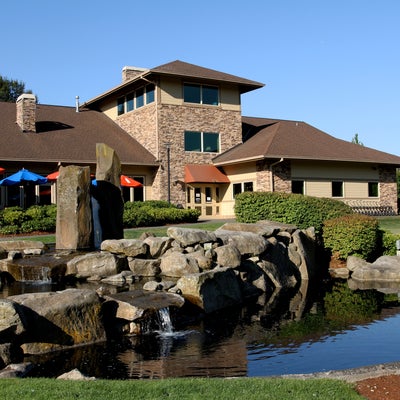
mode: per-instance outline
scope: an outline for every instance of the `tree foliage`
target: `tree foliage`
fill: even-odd
[[[356,133],[352,139],[352,143],[362,145],[360,146],[364,146],[364,145],[359,139],[358,133]]]
[[[32,90],[25,90],[25,83],[20,81],[16,80],[9,79],[0,75],[0,101],[9,102],[15,102],[20,95],[24,93],[32,93]]]

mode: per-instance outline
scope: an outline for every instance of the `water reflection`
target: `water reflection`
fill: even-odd
[[[61,352],[25,358],[36,365],[31,375],[53,377],[76,367],[86,375],[106,379],[142,379],[197,376],[208,377],[267,376],[294,373],[306,373],[349,368],[381,363],[398,361],[400,348],[396,335],[400,328],[400,309],[397,294],[389,296],[375,290],[353,290],[344,282],[309,284],[304,281],[297,291],[276,291],[268,296],[263,296],[241,308],[235,308],[205,316],[198,320],[177,316],[173,319],[174,329],[166,334],[158,333],[114,339],[104,343],[72,349]]]

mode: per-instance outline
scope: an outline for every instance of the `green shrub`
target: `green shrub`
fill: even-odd
[[[238,222],[253,223],[262,220],[271,220],[295,225],[302,229],[310,227],[314,227],[317,233],[321,232],[324,220],[333,218],[353,213],[352,209],[347,205],[340,201],[329,199],[293,194],[274,192],[243,192],[235,197],[235,214]]]
[[[324,221],[323,232],[323,237],[324,247],[329,250],[336,258],[345,259],[351,255],[358,256],[364,259],[369,260],[378,251],[380,234],[378,220],[369,216],[357,214],[353,214]]]
[[[169,224],[186,223],[196,222],[200,215],[200,211],[191,209],[181,209],[165,201],[147,201],[143,202],[127,202],[124,206],[123,222],[125,228],[130,228],[146,226],[160,226]]]
[[[21,225],[25,218],[25,214],[23,209],[20,207],[14,206],[16,207],[12,207],[6,208],[2,211],[2,216],[3,226],[12,225],[18,226]]]
[[[400,239],[400,234],[394,234],[390,232],[384,231],[382,231],[382,246],[381,253],[384,255],[389,255],[393,256],[397,255],[396,241]]]

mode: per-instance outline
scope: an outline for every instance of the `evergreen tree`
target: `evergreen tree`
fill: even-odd
[[[20,95],[24,93],[32,93],[32,90],[25,90],[25,83],[16,80],[12,80],[7,78],[0,75],[0,101],[9,102],[15,102]]]

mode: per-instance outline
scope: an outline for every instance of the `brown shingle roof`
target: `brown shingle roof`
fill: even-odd
[[[109,96],[118,94],[124,92],[126,88],[135,85],[136,82],[141,80],[150,81],[156,76],[162,75],[196,79],[197,80],[203,80],[216,83],[221,82],[237,84],[241,93],[244,93],[263,87],[263,83],[258,82],[244,78],[210,69],[188,63],[178,60],[150,69],[148,69],[134,78],[115,87],[84,103],[83,106],[92,107],[100,101]]]
[[[254,160],[267,158],[274,159],[284,158],[288,159],[363,162],[395,165],[400,167],[400,157],[336,138],[304,122],[268,119],[269,118],[260,118],[242,117],[244,143],[237,146],[216,157],[213,161],[215,165],[221,165],[235,163],[246,160]]]
[[[37,133],[23,133],[16,123],[16,104],[0,102],[0,160],[43,162],[92,163],[96,163],[96,143],[105,143],[116,151],[122,164],[133,165],[147,165],[152,166],[157,165],[155,157],[106,116],[96,111],[84,110],[78,113],[71,107],[54,106],[37,104],[36,109],[36,125]]]

